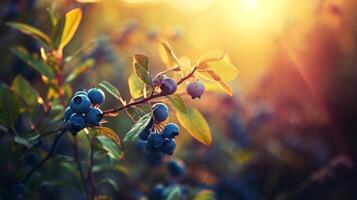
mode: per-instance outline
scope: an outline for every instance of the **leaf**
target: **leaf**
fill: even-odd
[[[112,179],[107,177],[108,178],[105,178],[99,181],[98,184],[102,184],[106,183],[110,185],[117,191],[119,191],[119,188],[116,182]]]
[[[87,59],[79,66],[75,68],[71,72],[67,77],[65,81],[68,83],[74,80],[80,75],[81,75],[93,67],[95,63],[95,60],[93,59]]]
[[[177,57],[171,47],[166,41],[162,41],[159,45],[158,52],[159,50],[159,55],[162,61],[165,65],[165,66],[170,68],[174,66],[180,66],[180,64]]]
[[[165,97],[169,100],[173,107],[181,112],[186,113],[187,111],[186,105],[183,99],[182,98],[179,94],[172,94],[174,95],[167,96]]]
[[[25,136],[27,137],[15,136],[14,141],[19,144],[26,146],[27,148],[31,148],[36,144],[39,142],[40,136],[39,134],[33,134],[29,135]]]
[[[83,46],[70,55],[71,56],[66,57],[64,61],[66,64],[73,60],[74,58],[82,54],[87,50],[93,47],[97,44],[95,41],[93,41],[89,43],[84,46]]]
[[[19,48],[12,48],[11,51],[13,53],[21,59],[26,63],[32,67],[41,74],[45,76],[49,79],[53,79],[54,77],[54,73],[52,69],[40,60],[30,55],[25,48],[21,47],[17,47]]]
[[[95,128],[99,134],[103,135],[111,139],[118,145],[120,145],[121,144],[120,139],[116,133],[111,129],[107,127],[95,127]]]
[[[125,104],[125,103],[121,96],[121,95],[118,89],[110,83],[106,81],[102,81],[98,84],[109,93],[115,97],[116,99],[121,101],[124,106]]]
[[[103,0],[76,0],[77,2],[82,3],[94,3],[102,1]]]
[[[142,54],[135,54],[133,60],[133,69],[138,78],[142,80],[145,83],[149,85],[153,84],[152,83],[151,79],[149,75],[148,66],[149,60],[148,62],[148,57]]]
[[[40,30],[34,27],[27,24],[22,23],[10,22],[6,24],[7,25],[22,32],[23,33],[29,35],[35,39],[40,41],[49,46],[53,43],[52,42],[50,38],[47,34],[44,33]]]
[[[0,86],[0,123],[5,125],[9,127],[12,127],[15,123],[20,111],[20,102],[19,98],[15,93],[15,92],[6,86],[2,84]]]
[[[197,62],[197,66],[196,66],[198,74],[202,77],[209,80],[214,80],[218,78],[224,81],[229,81],[233,80],[238,76],[239,72],[237,68],[230,62],[228,56],[223,52],[225,51],[213,51],[205,54],[200,57]],[[214,72],[214,74],[212,77],[212,72]],[[207,71],[212,71],[208,73],[207,72]]]
[[[142,96],[143,96],[143,90],[145,85],[143,81],[138,78],[133,72],[129,77],[128,80],[128,82],[130,93],[133,99],[136,99]]]
[[[146,114],[146,113],[151,112],[151,108],[150,104],[140,104],[142,105],[134,106],[130,107],[126,109],[126,111],[129,116],[133,121],[137,121]]]
[[[12,86],[13,88],[21,98],[25,101],[27,105],[32,107],[38,105],[38,98],[41,98],[38,93],[32,86],[29,82],[20,75],[16,76],[16,77],[12,83]]]
[[[120,150],[118,145],[110,138],[107,137],[103,135],[98,135],[97,138],[101,144],[103,149],[107,152],[110,157],[114,159],[120,159],[122,155],[122,151]]]
[[[143,54],[135,54],[134,57],[134,62],[138,63],[139,64],[147,71],[150,69],[148,69],[149,63],[149,59],[147,55]]]
[[[151,113],[147,113],[135,123],[129,132],[125,135],[124,140],[124,146],[127,146],[128,143],[131,142],[135,141],[138,137],[138,136],[144,129],[149,123],[151,118]]]
[[[180,200],[181,194],[180,187],[176,186],[171,188],[170,189],[166,198],[166,200]]]
[[[197,194],[196,195],[193,200],[216,200],[215,196],[213,191],[206,189],[205,189],[201,191]]]
[[[225,92],[230,96],[234,95],[233,94],[231,87],[225,82],[224,81],[220,81],[218,82],[220,86],[224,91]]]
[[[179,112],[177,110],[176,115],[181,125],[196,139],[202,143],[206,145],[210,145],[212,142],[212,137],[210,129],[207,122],[200,112],[197,109],[193,108],[187,107],[187,113]]]
[[[82,10],[78,8],[75,8],[66,13],[64,17],[64,24],[59,45],[59,49],[63,49],[70,41],[73,37],[79,26],[82,16]]]

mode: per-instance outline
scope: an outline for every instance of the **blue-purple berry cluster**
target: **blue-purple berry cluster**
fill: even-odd
[[[71,100],[69,105],[66,109],[64,115],[64,121],[66,122],[67,128],[74,135],[87,126],[100,126],[100,121],[103,117],[103,113],[99,107],[100,104],[104,102],[105,98],[104,92],[100,89],[92,88],[87,91],[83,90],[84,91],[77,91]]]
[[[167,120],[169,111],[167,106],[162,103],[157,103],[152,106],[153,117],[147,126],[139,135],[139,139],[146,141],[146,147],[147,151],[152,152],[159,152],[163,154],[172,155],[176,147],[176,142],[174,138],[179,134],[179,128],[176,124],[172,123],[168,123],[168,124],[164,126],[163,130],[161,132],[153,130],[154,124],[160,123]]]

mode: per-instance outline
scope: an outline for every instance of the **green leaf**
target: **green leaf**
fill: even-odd
[[[147,113],[135,123],[129,132],[125,135],[124,140],[124,146],[126,146],[131,142],[135,141],[138,137],[138,136],[144,129],[149,123],[151,119],[151,113]]]
[[[15,92],[8,87],[2,84],[0,86],[0,123],[1,123],[9,127],[12,127],[15,123],[20,111],[20,102],[19,98],[15,93]]]
[[[76,57],[82,54],[87,50],[93,47],[97,44],[95,41],[93,41],[89,43],[76,50],[76,51],[69,56],[65,58],[64,62],[67,64],[68,63],[74,59]]]
[[[40,135],[38,134],[33,134],[29,135],[25,136],[27,137],[15,136],[14,141],[19,144],[26,146],[27,148],[31,148],[36,144],[39,142]]]
[[[129,76],[128,81],[128,82],[130,93],[133,99],[136,99],[141,97],[142,95],[143,97],[143,90],[145,86],[144,82],[137,77],[138,76],[133,73]]]
[[[134,62],[136,62],[137,63],[147,71],[149,71],[149,59],[147,55],[143,54],[135,54],[134,57]]]
[[[74,80],[80,75],[81,75],[93,67],[95,63],[95,60],[93,59],[88,59],[85,61],[79,66],[75,68],[71,72],[68,76],[65,81],[68,83]]]
[[[180,123],[191,135],[192,136],[199,141],[204,144],[209,145],[212,143],[212,137],[210,129],[207,122],[200,112],[197,109],[193,108],[187,107],[187,112],[185,113],[177,111],[176,114],[177,118]]]
[[[167,194],[166,200],[180,200],[181,194],[180,187],[176,186],[173,187],[169,189],[171,190],[168,191],[168,196]]]
[[[166,97],[170,102],[173,107],[180,112],[186,113],[187,111],[186,105],[184,101],[180,95],[178,94],[172,94],[174,95],[166,96]]]
[[[148,70],[144,69],[146,68],[140,64],[136,62],[133,62],[133,67],[134,71],[138,78],[144,82],[145,83],[149,85],[153,84],[152,83],[151,78],[150,78]]]
[[[106,183],[110,185],[117,191],[119,191],[119,188],[116,182],[112,179],[107,177],[108,178],[100,179],[102,180],[98,181],[98,184],[102,184]]]
[[[32,86],[29,82],[20,75],[18,75],[14,80],[12,83],[12,86],[13,88],[21,98],[25,101],[27,105],[32,107],[38,105],[38,103],[37,99],[39,98],[39,94],[38,93]]]
[[[22,23],[10,22],[6,24],[13,28],[18,30],[25,34],[29,35],[37,40],[41,41],[42,42],[48,46],[49,46],[53,43],[48,35],[44,33],[40,30],[27,24]]]
[[[25,48],[21,47],[17,47],[19,48],[12,48],[11,50],[12,52],[26,63],[32,67],[41,74],[45,76],[49,79],[53,79],[54,77],[54,73],[52,69],[43,62],[37,58],[34,58],[36,57],[30,55]]]
[[[95,127],[95,130],[96,128],[98,134],[103,135],[111,139],[118,145],[120,145],[121,144],[120,139],[116,133],[111,129],[107,127]]]
[[[120,93],[118,89],[110,83],[106,81],[102,81],[98,84],[109,93],[114,96],[117,100],[120,100],[124,105],[124,100],[122,98]]]
[[[149,104],[143,104],[136,106],[132,106],[126,109],[126,111],[131,119],[134,121],[137,121],[146,114],[146,113],[151,112],[151,105]]]
[[[81,9],[77,8],[75,8],[66,13],[64,17],[64,24],[63,28],[59,45],[59,49],[63,49],[70,41],[72,39],[78,28],[82,17],[82,13]]]
[[[103,149],[107,152],[110,157],[117,160],[118,159],[120,159],[122,155],[122,151],[120,150],[118,145],[110,138],[107,137],[103,135],[98,135],[97,138],[101,144]]]
[[[197,193],[193,200],[216,200],[215,196],[213,191],[205,189],[205,190],[200,191],[198,194]]]

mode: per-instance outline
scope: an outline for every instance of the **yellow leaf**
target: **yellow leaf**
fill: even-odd
[[[223,81],[218,81],[218,82],[220,86],[223,90],[223,91],[229,95],[230,96],[234,95],[233,94],[231,87],[225,82]]]
[[[158,49],[159,53],[159,55],[162,61],[165,65],[166,67],[170,68],[178,65],[179,67],[180,65],[176,55],[175,54],[171,47],[166,41],[162,41],[159,45]]]
[[[212,137],[210,129],[207,122],[200,112],[196,109],[187,107],[185,113],[181,112],[177,110],[176,113],[177,118],[181,125],[196,139],[202,143],[206,145],[210,145],[212,142]]]
[[[229,58],[225,53],[224,51],[213,51],[205,54],[200,57],[197,62],[197,70],[200,76],[206,79],[210,80],[214,80],[208,71],[214,72],[214,74],[222,80],[225,81],[229,81],[233,80],[238,76],[239,72],[237,68],[230,62]]]
[[[65,22],[63,30],[61,37],[59,48],[61,50],[68,44],[73,37],[78,28],[79,25],[82,17],[82,13],[81,9],[77,8],[71,10],[65,14]]]
[[[128,82],[130,93],[133,99],[136,99],[142,96],[143,96],[143,91],[145,84],[142,80],[141,80],[133,73],[129,76],[128,81]]]
[[[120,145],[121,144],[120,139],[116,133],[111,129],[107,127],[95,127],[95,128],[99,134],[103,135],[111,139],[118,145]]]

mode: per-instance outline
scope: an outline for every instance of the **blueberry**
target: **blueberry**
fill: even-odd
[[[147,152],[151,153],[155,153],[158,152],[158,148],[151,146],[147,141],[146,146],[146,148]]]
[[[167,95],[174,94],[177,89],[177,84],[175,80],[171,78],[167,78],[163,79],[161,83],[160,88],[162,92],[162,94]]]
[[[179,127],[174,123],[170,123],[166,125],[163,130],[163,137],[166,138],[173,138],[178,135],[179,135]]]
[[[82,94],[83,95],[87,96],[89,94],[84,90],[79,90],[81,91],[77,91],[74,95],[74,96]]]
[[[71,110],[70,106],[68,106],[65,111],[64,114],[64,120],[65,122],[69,120],[70,116],[74,113],[72,109]]]
[[[87,113],[90,109],[90,100],[87,96],[80,94],[81,95],[77,95],[72,98],[70,104],[70,108],[74,111],[72,112],[79,113]]]
[[[39,158],[37,154],[33,152],[30,152],[25,155],[25,159],[26,163],[30,165],[34,165],[38,162]]]
[[[185,171],[185,167],[183,162],[182,161],[177,159],[174,159],[170,161],[169,162],[167,166],[169,171],[172,176],[181,176],[183,175]]]
[[[159,146],[158,150],[161,152],[165,154],[172,155],[176,147],[176,143],[174,139],[171,139],[165,138],[164,141],[161,146]]]
[[[187,85],[186,90],[189,95],[190,95],[192,99],[199,98],[200,98],[203,93],[204,93],[205,89],[205,88],[204,84],[200,81],[194,81],[196,82],[192,82]]]
[[[157,133],[151,133],[148,137],[148,145],[152,146],[153,147],[157,148],[161,145],[163,144],[164,140],[164,139],[161,134]]]
[[[153,116],[155,120],[155,121],[160,122],[165,121],[168,117],[168,108],[165,104],[161,103],[157,103],[155,104],[154,104],[152,108],[153,112]]]
[[[147,140],[149,135],[151,134],[151,130],[149,128],[145,128],[141,133],[140,131],[139,137],[140,139],[146,141]]]
[[[100,89],[95,88],[91,88],[88,92],[88,96],[92,104],[96,105],[99,104],[103,103],[105,99],[105,95],[103,91]]]
[[[80,114],[74,113],[76,114],[73,114],[70,118],[68,122],[69,122],[68,125],[69,130],[73,133],[77,133],[78,132],[84,128],[85,128],[86,124],[85,117]]]
[[[161,184],[157,184],[153,187],[152,192],[152,199],[155,199],[160,200],[164,199],[165,195],[165,189],[163,185]]]
[[[100,121],[101,120],[103,116],[103,112],[98,108],[92,107],[92,109],[91,107],[89,111],[85,116],[86,122],[89,124],[96,126],[98,126]]]
[[[26,188],[26,186],[21,182],[19,183],[17,183],[14,188],[14,192],[16,195],[23,194],[25,192]]]

